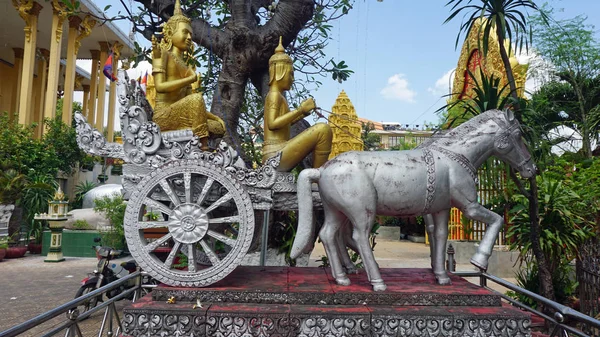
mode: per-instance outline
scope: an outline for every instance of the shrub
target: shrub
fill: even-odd
[[[116,193],[111,196],[106,196],[96,199],[94,210],[104,212],[111,226],[111,230],[105,232],[101,232],[103,244],[108,245],[116,249],[126,249],[126,246],[124,232],[124,220],[126,205],[122,195]]]
[[[87,230],[92,228],[92,227],[87,221],[82,219],[78,219],[72,224],[73,228],[77,230]]]

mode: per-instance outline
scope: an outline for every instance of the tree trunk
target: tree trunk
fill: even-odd
[[[225,141],[233,146],[242,157],[244,153],[241,148],[242,139],[238,133],[239,119],[240,112],[244,99],[245,90],[247,79],[247,75],[240,71],[233,61],[236,57],[233,53],[228,53],[224,58],[222,69],[219,75],[215,94],[212,101],[211,112],[216,115],[222,118],[225,123],[226,129]]]
[[[15,204],[15,207],[9,221],[8,232],[9,237],[11,237],[14,233],[19,231],[20,230],[23,218],[23,209],[22,207]]]
[[[508,83],[511,91],[511,95],[515,100],[515,112],[517,115],[518,119],[520,119],[520,108],[519,99],[516,86],[514,77],[508,54],[504,45],[505,40],[500,28],[498,28],[503,26],[497,23],[497,36],[499,47],[500,54],[504,65]]]
[[[537,182],[535,176],[529,178],[530,186],[530,190],[527,196],[529,201],[530,232],[532,244],[532,250],[535,258],[538,264],[538,272],[540,287],[540,294],[545,297],[551,300],[555,300],[551,273],[548,262],[541,248],[540,241],[539,207]],[[497,23],[497,35],[501,57],[504,65],[512,96],[516,100],[515,109],[516,115],[520,118],[521,113],[517,113],[520,109],[519,98],[517,94],[515,81],[507,51],[504,45],[504,39],[503,32],[498,28],[503,26]],[[542,311],[546,310],[542,305]]]
[[[549,262],[543,252],[540,243],[540,235],[541,231],[539,223],[539,204],[537,196],[538,194],[538,188],[535,176],[529,178],[530,186],[529,211],[531,229],[530,231],[532,250],[538,264],[538,270],[540,285],[540,294],[545,297],[553,301],[555,300],[553,283],[552,282],[552,274],[549,267]],[[542,305],[542,312],[547,311]]]

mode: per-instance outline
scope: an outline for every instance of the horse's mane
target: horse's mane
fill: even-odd
[[[470,133],[478,128],[478,125],[482,125],[491,120],[498,120],[496,115],[503,112],[497,110],[489,110],[475,116],[464,123],[455,128],[451,129],[443,130],[439,129],[435,131],[433,135],[421,143],[416,149],[420,149],[426,147],[428,147],[437,143],[442,139],[454,138],[458,138],[463,137]]]

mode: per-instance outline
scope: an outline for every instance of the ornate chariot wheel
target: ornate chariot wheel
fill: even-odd
[[[156,279],[166,284],[176,286],[207,286],[224,278],[240,264],[251,243],[254,230],[254,217],[252,204],[248,194],[234,177],[221,168],[202,160],[175,160],[162,166],[143,178],[131,196],[126,209],[124,230],[129,250],[139,265]]]

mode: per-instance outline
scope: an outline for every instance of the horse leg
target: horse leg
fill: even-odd
[[[351,237],[352,231],[351,224],[347,218],[343,224],[341,230],[338,231],[338,237],[337,239],[339,252],[345,272],[348,274],[357,274],[358,272],[355,265],[352,261],[348,253],[348,247],[356,251],[357,251],[356,245]]]
[[[438,284],[443,285],[452,283],[446,271],[445,264],[445,251],[448,235],[448,230],[449,210],[448,209],[432,214],[434,237],[430,237],[430,243],[435,242],[432,249],[433,253],[432,259],[433,271],[436,277]]]
[[[425,226],[429,240],[430,252],[430,256],[432,271],[435,267],[434,266],[434,254],[436,241],[434,235],[434,220],[432,215],[430,214],[424,214],[423,217],[426,226]]]
[[[339,252],[339,245],[343,245],[344,243],[338,243],[338,233],[342,228],[345,218],[344,214],[324,203],[323,204],[325,215],[325,221],[319,235],[320,238],[323,243],[326,253],[328,257],[333,277],[338,285],[349,285],[350,281],[344,271],[341,262]]]
[[[501,216],[485,208],[478,203],[472,202],[462,209],[463,214],[470,219],[480,221],[487,224],[487,228],[476,252],[471,259],[470,262],[481,270],[487,270],[488,264],[488,260],[492,253],[493,247],[498,234],[503,226],[504,220]]]
[[[374,291],[383,291],[387,288],[381,276],[377,262],[375,260],[373,252],[369,243],[369,235],[375,219],[375,213],[367,208],[361,212],[354,212],[353,216],[349,216],[354,228],[352,235],[353,240],[355,241],[366,270],[368,278],[372,285]]]

